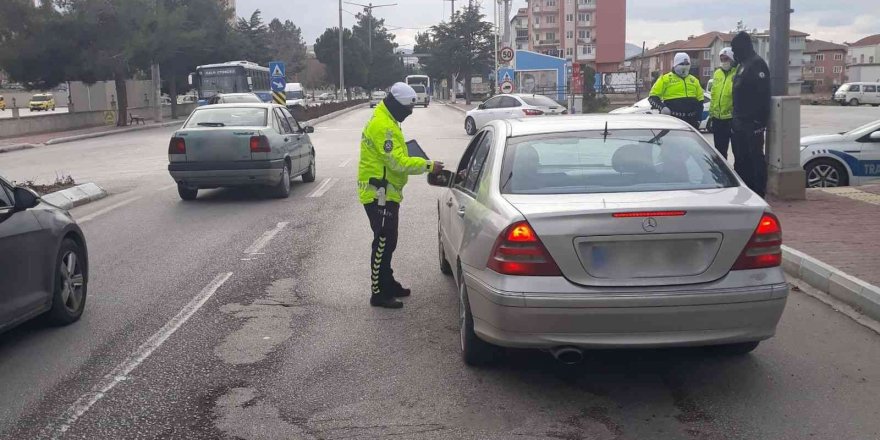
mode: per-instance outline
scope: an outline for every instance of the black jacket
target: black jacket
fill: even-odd
[[[731,44],[738,66],[733,85],[733,119],[742,122],[754,123],[759,127],[766,127],[768,123],[771,102],[770,77],[768,65],[761,57],[757,55],[752,45],[750,36],[744,32],[740,32],[733,40]]]

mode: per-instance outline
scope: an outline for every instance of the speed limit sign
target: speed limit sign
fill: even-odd
[[[507,94],[512,93],[514,89],[513,84],[511,81],[505,81],[501,83],[500,88],[501,92],[505,94]]]
[[[510,47],[503,47],[499,52],[499,58],[501,62],[506,63],[511,62],[514,58],[515,54],[514,50]]]

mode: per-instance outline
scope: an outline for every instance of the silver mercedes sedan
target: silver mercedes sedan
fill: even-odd
[[[789,289],[781,268],[781,224],[764,200],[751,191],[697,131],[675,118],[656,115],[585,115],[542,119],[493,121],[476,134],[468,146],[455,173],[450,171],[428,178],[432,185],[445,187],[438,201],[439,255],[441,271],[454,276],[459,290],[461,348],[465,362],[472,365],[492,360],[500,347],[537,348],[547,350],[564,363],[578,362],[588,348],[633,348],[717,345],[723,353],[748,354],[762,340],[772,337],[785,305]]]

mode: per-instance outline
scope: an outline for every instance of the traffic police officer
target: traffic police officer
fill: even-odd
[[[713,133],[715,147],[726,159],[732,133],[731,122],[733,110],[733,84],[735,73],[733,67],[734,55],[731,48],[723,48],[720,53],[720,67],[714,73],[711,93],[712,97],[710,105],[710,120],[708,125]]]
[[[767,64],[755,51],[749,33],[741,32],[734,37],[731,44],[738,66],[732,89],[733,102],[732,121],[732,147],[735,160],[734,168],[749,188],[761,196],[765,196],[767,177],[767,166],[764,153],[764,138],[769,117],[771,100],[770,89],[770,73]]]
[[[662,114],[670,114],[698,128],[702,117],[704,96],[702,87],[698,79],[689,73],[691,64],[689,55],[682,52],[674,55],[673,70],[659,77],[651,89],[649,98],[652,108],[660,109]]]
[[[404,304],[395,298],[410,296],[410,290],[404,288],[394,279],[391,264],[392,256],[397,244],[399,205],[403,198],[403,190],[409,176],[431,172],[438,173],[443,170],[443,163],[418,157],[409,157],[407,148],[400,125],[412,112],[416,101],[416,93],[408,84],[396,83],[382,102],[378,104],[362,135],[358,176],[359,200],[365,207],[373,234],[371,260],[371,306],[400,309]]]

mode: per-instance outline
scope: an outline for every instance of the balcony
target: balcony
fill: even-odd
[[[536,4],[533,8],[533,12],[536,13],[551,13],[549,12],[558,13],[559,11],[559,5],[547,6],[543,4]]]
[[[595,0],[591,0],[586,2],[582,2],[578,0],[577,9],[578,11],[582,11],[595,10],[596,8],[596,2]]]
[[[537,24],[538,23],[534,24],[533,29],[558,29],[559,27],[558,23],[543,23]]]
[[[577,28],[591,28],[595,26],[595,24],[591,21],[578,21],[576,25]]]
[[[554,46],[559,44],[560,40],[558,39],[555,39],[551,40],[539,40],[534,44],[537,46]]]

